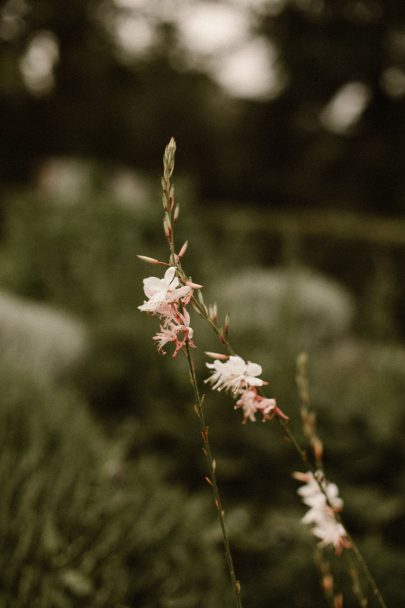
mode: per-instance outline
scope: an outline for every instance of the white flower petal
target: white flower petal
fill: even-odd
[[[167,286],[171,285],[172,282],[175,277],[176,271],[176,267],[169,267],[166,271],[163,280]]]
[[[257,376],[261,374],[262,372],[262,367],[258,364],[250,362],[248,362],[246,366],[246,373],[250,376]]]
[[[159,293],[162,289],[162,280],[156,277],[150,277],[143,280],[144,290],[145,295],[149,298],[153,297],[155,294]]]

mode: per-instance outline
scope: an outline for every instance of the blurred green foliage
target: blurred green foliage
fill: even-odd
[[[139,314],[135,307],[143,301],[142,278],[161,271],[136,259],[136,252],[165,257],[159,203],[142,208],[128,207],[95,189],[92,196],[75,202],[24,194],[10,198],[3,226],[0,271],[3,288],[16,293],[27,306],[50,306],[85,328],[85,347],[71,356],[77,359],[61,374],[40,372],[34,363],[39,351],[32,347],[32,365],[9,367],[12,338],[2,341],[0,411],[2,435],[1,482],[5,492],[1,540],[3,605],[32,606],[32,597],[38,598],[38,606],[213,606],[229,605],[218,529],[208,487],[203,486],[204,464],[184,359],[158,356],[150,339],[158,323]],[[257,267],[259,250],[238,256],[227,241],[218,249],[214,235],[201,224],[197,206],[185,210],[179,238],[191,237],[186,263],[195,280],[205,283],[206,299],[218,302],[222,314],[230,309],[232,341],[242,356],[261,363],[271,391],[299,434],[298,403],[294,381],[297,350],[303,347],[309,350],[313,404],[319,415],[319,432],[325,441],[327,475],[341,487],[347,521],[390,605],[399,607],[405,600],[399,573],[403,569],[405,456],[401,439],[405,425],[402,403],[405,386],[405,354],[401,344],[370,330],[366,339],[355,328],[357,299],[335,281],[279,257],[277,268]],[[312,555],[314,543],[298,520],[303,514],[290,473],[301,466],[275,424],[242,425],[229,397],[216,393],[207,397],[206,410],[236,563],[246,603],[255,608],[271,605],[299,608],[324,604]],[[198,377],[206,378],[203,350],[220,348],[198,318],[194,318]],[[0,341],[10,319],[0,307]],[[58,331],[37,338],[58,345]],[[343,585],[350,597],[350,582],[343,577]],[[57,352],[68,358],[68,344]],[[38,318],[34,315],[26,321],[35,327]]]
[[[86,404],[72,391],[40,386],[37,381],[3,366],[1,373],[2,390],[0,412],[2,453],[0,471],[2,498],[0,529],[1,590],[0,601],[1,606],[65,608],[83,606],[106,607],[125,607],[134,606],[157,607],[218,606],[227,595],[225,574],[213,517],[204,498],[198,495],[191,496],[178,485],[165,481],[165,466],[155,458],[142,457],[134,461],[127,458],[125,441],[111,443],[103,437],[98,426],[88,413]]]

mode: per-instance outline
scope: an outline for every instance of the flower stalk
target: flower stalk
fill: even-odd
[[[193,389],[195,401],[195,412],[199,421],[203,447],[203,452],[206,457],[209,470],[209,477],[205,477],[212,489],[215,507],[218,513],[222,533],[227,565],[233,592],[235,604],[236,608],[242,608],[241,594],[241,587],[236,575],[228,536],[225,523],[225,515],[218,486],[216,472],[216,462],[213,456],[209,440],[209,428],[205,421],[204,408],[204,395],[200,395],[195,372],[195,367],[188,343],[186,343],[185,349],[190,375],[190,382]]]
[[[175,346],[173,357],[182,351],[187,358],[190,380],[194,395],[196,415],[199,421],[204,453],[208,464],[209,475],[205,478],[212,489],[214,502],[220,521],[228,569],[233,591],[236,608],[242,608],[239,583],[235,572],[216,475],[216,464],[209,442],[209,432],[204,413],[204,397],[199,391],[191,349],[194,345],[190,317],[186,308],[190,303],[195,310],[211,327],[219,339],[226,353],[205,353],[215,360],[206,366],[213,372],[206,382],[211,382],[213,390],[223,390],[229,393],[236,399],[235,408],[243,410],[243,422],[255,421],[257,412],[261,414],[264,422],[276,419],[284,434],[303,462],[306,472],[295,476],[306,484],[297,491],[302,495],[304,503],[311,508],[303,519],[313,526],[313,532],[320,540],[319,547],[334,546],[337,554],[348,552],[352,565],[351,569],[359,602],[362,607],[367,605],[366,593],[362,588],[359,573],[361,572],[380,608],[388,608],[359,549],[346,528],[339,512],[342,502],[337,493],[337,486],[326,481],[323,472],[323,445],[316,431],[316,416],[311,410],[305,356],[301,355],[298,361],[297,383],[300,400],[301,418],[304,434],[312,451],[312,456],[303,448],[291,429],[288,418],[277,405],[275,399],[266,397],[263,387],[268,383],[260,378],[262,366],[244,360],[236,353],[229,340],[230,319],[227,312],[223,323],[219,323],[217,304],[207,306],[201,291],[201,286],[186,275],[182,267],[182,259],[188,247],[187,240],[176,254],[174,235],[174,228],[179,215],[179,206],[175,203],[174,188],[171,179],[174,169],[176,145],[173,137],[165,150],[163,161],[164,168],[162,180],[163,230],[169,249],[169,263],[145,256],[138,256],[146,262],[168,266],[164,278],[150,277],[144,280],[144,293],[149,299],[138,309],[161,318],[160,330],[154,338],[159,351],[164,354],[164,347],[172,342]],[[328,602],[335,608],[343,607],[343,594],[333,591],[333,576],[324,570],[323,584]]]
[[[187,358],[190,382],[193,389],[195,412],[199,421],[204,454],[207,460],[209,475],[205,477],[212,490],[215,508],[218,514],[223,540],[226,562],[232,587],[235,607],[242,608],[241,587],[236,575],[229,540],[225,523],[225,515],[217,482],[216,467],[209,440],[209,428],[205,420],[204,405],[204,395],[200,395],[191,348],[195,347],[193,340],[193,330],[190,325],[190,317],[186,307],[190,301],[197,301],[193,295],[194,290],[200,290],[202,286],[192,281],[182,270],[181,261],[188,247],[188,241],[184,242],[177,255],[175,250],[174,227],[179,215],[179,206],[175,204],[174,189],[171,179],[174,167],[176,145],[173,137],[166,148],[163,159],[162,200],[164,213],[163,222],[163,230],[169,249],[169,264],[146,256],[138,256],[142,260],[151,264],[158,264],[169,266],[163,278],[151,277],[144,280],[144,291],[148,300],[138,307],[141,311],[157,316],[161,319],[160,331],[153,338],[160,353],[165,354],[164,348],[172,342],[175,348],[172,356],[175,357],[179,352],[183,352]]]

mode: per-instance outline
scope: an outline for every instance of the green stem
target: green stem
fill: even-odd
[[[349,555],[349,559],[351,563],[351,568],[349,564],[349,574],[351,575],[353,588],[353,592],[359,604],[360,608],[368,608],[368,601],[364,591],[363,590],[360,579],[358,573],[357,565],[351,552]]]
[[[190,381],[193,389],[196,405],[196,413],[200,423],[200,427],[203,444],[203,451],[207,459],[210,476],[207,480],[212,488],[214,499],[214,503],[218,513],[223,539],[227,565],[232,586],[236,608],[243,608],[240,593],[241,587],[236,575],[228,537],[226,529],[224,514],[216,477],[216,462],[213,457],[209,441],[209,436],[208,427],[205,421],[204,410],[204,396],[200,395],[194,368],[194,362],[191,355],[188,341],[185,348],[190,374]]]
[[[382,608],[388,608],[386,603],[368,567],[366,562],[363,557],[357,545],[345,527],[346,532],[351,543],[351,548],[365,576],[372,593],[376,600]]]
[[[231,581],[236,608],[243,608],[240,593],[241,588],[236,576],[228,537],[225,524],[224,514],[216,477],[216,462],[212,455],[209,440],[209,430],[205,420],[203,404],[205,397],[200,395],[193,361],[188,340],[186,340],[185,351],[188,363],[191,384],[193,389],[195,401],[195,410],[200,423],[200,428],[203,445],[203,451],[207,459],[210,476],[206,478],[212,488],[214,499],[214,503],[218,513],[222,533],[227,565]],[[174,210],[174,193],[171,182],[171,176],[174,169],[174,161],[175,145],[173,139],[166,148],[164,158],[164,173],[162,182],[163,190],[163,205],[165,213],[166,222],[164,226],[166,239],[170,253],[170,263],[176,266],[178,275],[182,280],[188,280],[181,267],[181,261],[175,253],[174,232],[174,227],[176,220]]]

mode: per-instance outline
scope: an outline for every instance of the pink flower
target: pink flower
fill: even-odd
[[[259,401],[258,408],[263,416],[263,421],[268,421],[272,420],[275,416],[279,416],[284,419],[288,421],[288,416],[283,413],[281,409],[277,405],[277,401],[273,398],[266,398],[262,396],[258,395],[257,400]]]
[[[143,280],[145,294],[149,299],[140,306],[137,306],[139,310],[166,317],[172,317],[173,313],[172,306],[180,301],[184,301],[192,293],[192,288],[188,286],[179,287],[180,282],[176,274],[176,267],[169,267],[165,273],[163,280],[156,277],[149,277]]]
[[[257,394],[254,390],[247,390],[241,394],[240,398],[235,405],[235,409],[242,408],[244,417],[243,422],[245,423],[249,420],[255,423],[256,419],[255,415],[258,411]]]
[[[257,377],[262,373],[262,369],[260,365],[250,362],[245,362],[240,356],[230,356],[228,360],[224,362],[219,360],[214,360],[214,362],[205,364],[209,369],[213,370],[212,375],[204,382],[209,382],[213,385],[212,389],[220,391],[223,389],[229,392],[235,396],[239,394],[246,389],[256,386],[262,386],[266,383],[261,379]]]
[[[274,416],[279,415],[285,419],[289,418],[277,407],[276,400],[272,398],[266,398],[258,394],[256,389],[252,388],[241,393],[239,400],[235,403],[235,409],[242,408],[244,414],[243,423],[245,423],[249,420],[255,423],[256,419],[255,414],[259,413],[263,416],[263,421],[271,420]]]
[[[176,346],[172,356],[176,357],[177,353],[186,345],[187,341],[191,347],[195,346],[192,340],[193,336],[193,330],[190,326],[190,317],[187,311],[185,310],[181,313],[177,312],[175,317],[166,321],[163,325],[160,326],[160,331],[152,338],[155,340],[158,351],[165,355],[164,347],[171,342]]]

